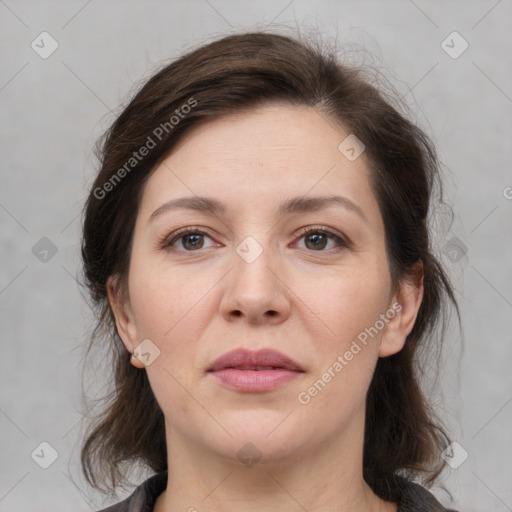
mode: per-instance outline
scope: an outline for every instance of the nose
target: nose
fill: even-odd
[[[233,255],[234,268],[227,276],[226,287],[220,304],[221,312],[225,319],[231,322],[246,322],[252,324],[278,324],[286,320],[289,316],[291,307],[290,300],[291,292],[285,281],[284,272],[279,268],[275,257],[273,257],[271,249],[267,248],[253,261],[247,261],[235,251]]]

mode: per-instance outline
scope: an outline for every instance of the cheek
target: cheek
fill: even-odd
[[[188,272],[169,268],[154,261],[148,255],[140,254],[132,258],[129,280],[130,300],[138,334],[140,339],[149,338],[173,361],[178,360],[174,355],[178,352],[182,360],[187,352],[191,352],[206,326],[212,310],[211,297],[214,295],[210,293],[218,280],[211,273],[198,271]]]
[[[310,376],[301,387],[297,396],[298,402],[305,407],[304,411],[311,417],[320,416],[324,418],[326,428],[335,428],[346,423],[357,411],[364,407],[366,395],[378,357],[379,342],[382,335],[382,330],[372,330],[382,314],[386,311],[389,288],[387,280],[382,276],[378,279],[376,274],[367,273],[361,274],[356,273],[337,280],[332,279],[314,288],[304,286],[299,294],[321,321],[312,320],[310,324],[310,336],[314,343],[312,350],[315,354],[315,363]]]
[[[189,383],[199,380],[203,372],[196,360],[199,350],[198,345],[211,313],[208,291],[214,285],[204,278],[195,280],[181,272],[172,272],[154,266],[150,269],[137,264],[143,260],[132,259],[130,282],[130,299],[140,341],[147,338],[157,345],[160,351],[159,357],[146,369],[149,381],[158,403],[166,413],[173,417],[187,415],[194,409],[194,402],[187,391],[193,388]]]
[[[388,305],[390,286],[390,281],[386,271],[380,271],[377,265],[362,267],[358,269],[342,270],[320,279],[314,279],[302,273],[294,282],[294,292],[313,313],[310,317],[317,320],[316,325],[325,335],[329,342],[341,348],[354,339],[365,329],[375,324],[380,314],[384,313]]]

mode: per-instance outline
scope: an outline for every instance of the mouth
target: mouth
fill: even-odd
[[[229,369],[248,370],[246,371],[288,370],[298,372],[305,371],[292,358],[273,349],[264,349],[257,351],[251,351],[247,349],[236,349],[223,355],[214,361],[207,371],[214,372]]]
[[[234,369],[243,370],[258,371],[269,370],[273,370],[286,369],[282,367],[268,366],[235,366],[233,367],[227,367],[222,369]]]
[[[255,352],[244,349],[237,349],[226,354],[217,359],[206,372],[213,376],[217,382],[227,388],[241,392],[252,393],[271,391],[291,381],[306,372],[293,359],[281,353],[271,349],[266,349]]]

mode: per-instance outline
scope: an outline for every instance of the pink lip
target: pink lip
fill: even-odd
[[[252,392],[259,392],[272,390],[294,379],[304,372],[298,364],[286,355],[272,349],[263,349],[255,352],[245,349],[237,349],[223,355],[214,362],[208,370],[213,376],[226,386],[239,391]]]

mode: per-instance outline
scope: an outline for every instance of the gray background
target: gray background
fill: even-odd
[[[142,77],[147,77],[160,63],[217,36],[250,28],[259,29],[269,23],[280,30],[297,25],[337,37],[340,48],[348,49],[350,56],[383,68],[390,83],[401,92],[417,120],[434,139],[446,172],[446,194],[456,213],[452,224],[443,219],[436,230],[440,253],[455,283],[463,315],[464,339],[454,330],[448,340],[436,401],[457,442],[470,454],[458,469],[447,468],[444,479],[460,511],[512,511],[511,431],[512,397],[510,318],[512,314],[511,232],[512,178],[510,171],[512,128],[512,71],[510,67],[512,3],[508,0],[434,2],[422,0],[368,1],[275,1],[239,2],[223,0],[165,2],[71,1],[26,1],[0,0],[2,65],[0,69],[1,155],[0,221],[2,230],[0,290],[2,337],[0,422],[1,434],[0,511],[85,511],[101,508],[106,503],[86,486],[77,466],[82,423],[80,411],[82,349],[91,317],[75,280],[78,266],[80,211],[97,164],[91,154],[92,145],[114,117],[116,109]],[[455,30],[470,44],[465,52],[452,59],[441,43]],[[56,51],[45,60],[31,48],[32,40],[42,46],[40,33],[46,31],[59,43]],[[452,36],[446,42],[452,54],[461,52],[463,41]],[[38,465],[51,462],[51,451],[40,442],[48,442],[59,456],[47,470]],[[373,60],[356,50],[363,46],[374,56]],[[47,38],[39,53],[51,47]],[[448,504],[446,493],[435,491]]]

